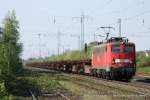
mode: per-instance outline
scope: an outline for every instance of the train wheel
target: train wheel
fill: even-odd
[[[100,70],[100,78],[103,78],[103,73],[102,72],[104,71]]]
[[[96,77],[100,76],[98,74],[98,69],[95,69],[95,70]]]
[[[92,77],[93,75],[94,77],[94,70],[92,68],[90,73]]]
[[[84,73],[84,69],[82,68],[78,71],[80,72],[78,73],[83,75]]]
[[[99,70],[98,68],[97,74],[100,79],[102,77],[101,72],[100,68]]]
[[[121,81],[122,81],[123,77],[121,73],[122,72],[117,72],[116,75],[116,77],[117,75],[116,80]]]
[[[106,79],[111,79],[110,72],[106,72]]]
[[[104,78],[105,80],[106,76],[106,73],[103,69],[102,74],[102,78]]]
[[[113,80],[115,79],[114,73],[111,71],[110,74],[110,79]]]
[[[93,76],[96,77],[96,69],[93,69]]]
[[[100,76],[100,74],[98,72],[97,75],[98,79]]]
[[[93,76],[93,69],[90,69],[90,76]]]
[[[112,80],[112,73],[110,71],[110,80]]]
[[[125,82],[129,82],[129,77],[127,75],[124,80]]]
[[[125,80],[127,82],[129,82],[131,78],[128,73],[126,73]]]
[[[102,71],[101,79],[102,78],[104,78],[104,71]]]

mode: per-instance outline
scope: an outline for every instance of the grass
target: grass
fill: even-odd
[[[68,91],[60,85],[58,80],[57,79],[57,74],[51,73],[37,72],[28,70],[24,70],[21,75],[18,76],[20,77],[14,78],[12,79],[7,82],[7,88],[9,92],[9,93],[13,95],[14,100],[24,100],[24,98],[28,98],[31,97],[30,91],[34,92],[35,95],[40,95],[38,94],[42,92],[55,93],[56,91],[60,91],[63,90]]]
[[[37,84],[40,90],[40,91],[55,92],[57,90],[63,90],[64,89],[59,83],[59,78],[61,74],[57,72],[48,72],[50,73],[46,72],[48,73],[44,72],[30,71],[31,75],[28,75],[24,77],[26,79]]]
[[[137,67],[137,72],[140,73],[150,75],[150,66],[145,66],[147,67]]]
[[[106,100],[113,100],[113,98],[116,100],[120,100],[116,98],[122,98],[117,96],[122,96],[120,95],[126,96],[131,95],[135,95],[135,93],[117,88],[113,87],[110,87],[102,84],[96,83],[91,82],[93,81],[85,80],[87,79],[82,80],[76,77],[76,75],[69,75],[68,77],[65,75],[61,73],[55,72],[40,72],[36,71],[24,70],[22,74],[17,77],[16,79],[10,80],[12,81],[8,83],[10,93],[13,95],[14,99],[15,100],[24,100],[24,98],[29,98],[30,94],[29,95],[29,90],[35,91],[37,95],[41,92],[56,93],[61,92],[59,93],[64,93],[75,96],[79,99],[78,100],[82,99],[85,100],[97,100],[101,99]],[[116,97],[112,97],[115,95]],[[72,100],[76,100],[78,99],[74,99]],[[124,100],[126,100],[125,98]]]
[[[75,75],[69,75],[68,77],[71,82],[79,85],[80,86],[88,88],[91,90],[94,90],[98,91],[98,94],[103,94],[101,95],[106,94],[104,95],[108,94],[106,95],[113,94],[117,94],[121,95],[122,94],[126,95],[131,94],[137,94],[137,93],[132,91],[120,88],[116,86],[116,87],[112,85],[109,85],[105,82],[99,80],[99,83],[98,81],[94,81],[89,78],[82,79],[81,76]],[[82,93],[84,93],[83,91]]]
[[[61,85],[72,92],[77,94],[77,95],[81,96],[83,100],[115,100],[113,99],[118,100],[135,100],[133,99],[139,100],[143,100],[143,99],[144,97],[145,96],[140,96],[140,94],[133,92],[125,90],[120,89],[115,87],[115,86],[113,87],[107,86],[100,83],[101,84],[97,83],[93,83],[91,79],[91,81],[87,80],[82,80],[76,77],[76,78],[71,75],[69,76],[71,77],[66,77],[65,76],[66,80],[61,80],[60,83]],[[144,99],[144,100],[148,100],[149,99]]]

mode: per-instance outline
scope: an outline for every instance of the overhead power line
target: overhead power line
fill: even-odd
[[[123,18],[124,21],[131,20],[133,19],[144,15],[150,13],[150,10],[146,10],[148,11],[145,11],[136,15],[128,17],[129,18]]]
[[[103,9],[110,4],[113,0],[109,0],[104,4],[103,5],[101,8],[101,11]]]
[[[146,10],[148,11],[145,11],[141,13],[135,15],[125,18],[121,18],[121,21],[125,21],[132,20],[139,17],[144,15],[150,13],[150,10]],[[117,21],[113,23],[108,24],[112,26],[113,25],[115,25],[119,22]],[[145,23],[144,20],[144,19],[142,20],[143,22],[141,23]],[[120,19],[120,18],[119,17],[119,19]]]
[[[118,21],[117,21],[114,23],[108,24],[112,26],[115,25],[119,24],[119,36],[121,36],[121,26],[122,20],[124,22],[125,21],[129,21],[144,15],[150,13],[150,10],[146,10],[148,11],[145,11],[141,13],[135,15],[125,18],[119,18]],[[144,25],[145,24],[145,20],[143,18],[142,20],[142,24]]]

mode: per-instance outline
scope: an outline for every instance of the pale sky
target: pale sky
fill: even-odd
[[[111,26],[115,28],[115,30],[111,31],[113,35],[118,35],[118,26],[117,22],[118,18],[122,18],[122,36],[128,37],[130,41],[135,42],[137,51],[150,49],[149,38],[150,40],[150,0],[0,0],[0,26],[2,26],[2,22],[5,16],[9,10],[15,10],[17,18],[20,23],[20,37],[21,37],[20,41],[23,43],[24,49],[22,56],[25,59],[32,57],[39,57],[39,40],[37,34],[41,33],[41,53],[43,57],[50,55],[57,52],[57,32],[65,33],[67,35],[61,36],[61,46],[60,48],[61,52],[66,49],[78,49],[78,41],[77,37],[70,37],[70,34],[75,34],[80,35],[80,20],[73,17],[80,17],[82,11],[89,18],[85,20],[85,42],[89,43],[89,42],[93,41],[93,35],[95,31],[98,27],[105,26]],[[95,33],[98,33],[104,35],[103,30],[99,30]],[[53,20],[54,15],[55,16],[56,22],[54,25]],[[98,38],[96,40],[100,41],[104,38]]]

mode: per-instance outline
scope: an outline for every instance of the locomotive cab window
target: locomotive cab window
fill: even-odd
[[[120,45],[112,45],[112,52],[120,52],[121,50]]]
[[[125,52],[133,52],[134,50],[134,46],[130,45],[126,45],[123,50]]]

